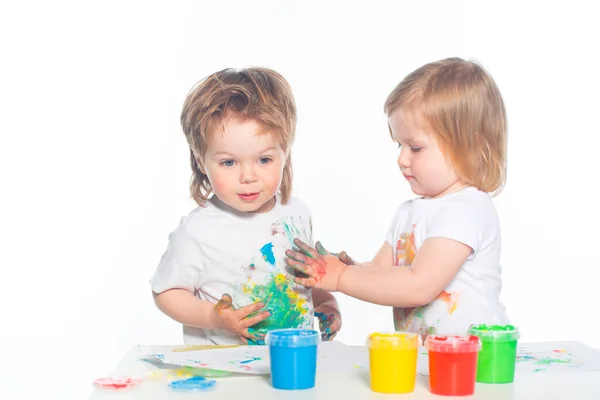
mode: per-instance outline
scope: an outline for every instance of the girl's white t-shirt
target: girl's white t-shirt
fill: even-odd
[[[414,258],[426,239],[434,237],[448,238],[462,243],[470,247],[473,251],[450,284],[428,305],[412,308],[393,308],[395,330],[415,332],[420,334],[424,337],[429,334],[466,334],[470,324],[509,324],[505,309],[499,298],[502,286],[500,258],[501,246],[501,234],[499,221],[495,207],[489,195],[474,188],[470,187],[437,199],[419,198],[403,203],[396,212],[387,235],[386,240],[394,249],[394,264],[401,268],[410,268]]]

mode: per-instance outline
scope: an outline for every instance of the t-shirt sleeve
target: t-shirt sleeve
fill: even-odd
[[[407,205],[404,203],[397,209],[395,214],[389,226],[386,236],[385,241],[393,247],[395,246],[396,234],[401,217],[403,208]]]
[[[426,234],[424,240],[433,237],[441,237],[451,239],[467,245],[473,250],[473,254],[477,253],[481,249],[485,239],[486,229],[490,221],[489,209],[483,204],[473,199],[465,199],[457,198],[447,202],[436,212],[432,216],[428,222]]]
[[[193,294],[200,285],[200,279],[203,272],[202,258],[202,252],[198,242],[184,229],[180,227],[177,230],[169,235],[169,243],[150,282],[152,290],[156,293],[161,293],[167,290],[176,288],[188,290]]]

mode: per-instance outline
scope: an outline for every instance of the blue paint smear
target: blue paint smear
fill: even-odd
[[[269,243],[265,245],[260,249],[261,253],[266,261],[273,266],[275,266],[275,258],[272,250],[273,248],[273,243]]]

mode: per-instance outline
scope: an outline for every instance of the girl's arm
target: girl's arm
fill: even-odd
[[[404,267],[373,269],[360,268],[349,266],[342,270],[338,279],[338,290],[350,296],[377,304],[399,307],[412,307],[425,305],[434,300],[454,278],[472,251],[469,246],[451,239],[434,237],[426,239],[416,256],[410,268]]]
[[[353,265],[346,265],[337,258],[331,255],[322,256],[301,241],[293,242],[308,255],[288,250],[286,262],[294,268],[306,274],[309,278],[295,278],[299,284],[331,291],[339,291],[353,297],[376,304],[399,307],[413,307],[427,304],[437,297],[452,280],[472,252],[472,248],[460,242],[450,239],[438,237],[427,238],[413,261],[411,268],[403,267],[393,267],[393,264],[383,265],[383,268],[369,268]]]
[[[394,254],[393,247],[389,243],[385,242],[380,248],[378,252],[375,256],[371,262],[361,264],[364,266],[377,267],[394,266]]]

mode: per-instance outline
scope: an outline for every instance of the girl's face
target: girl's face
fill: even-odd
[[[454,190],[462,185],[456,172],[441,150],[435,135],[428,127],[418,123],[418,119],[411,114],[399,109],[389,114],[388,121],[393,137],[400,145],[400,153],[397,161],[403,175],[410,185],[412,192],[420,196],[431,198],[440,197]]]
[[[286,157],[277,134],[263,129],[262,125],[254,120],[241,121],[233,118],[229,118],[220,123],[214,125],[208,133],[210,139],[201,166],[202,171],[207,175],[214,193],[222,201],[228,205],[240,211],[247,212],[268,212],[275,206],[275,196],[281,184]]]

